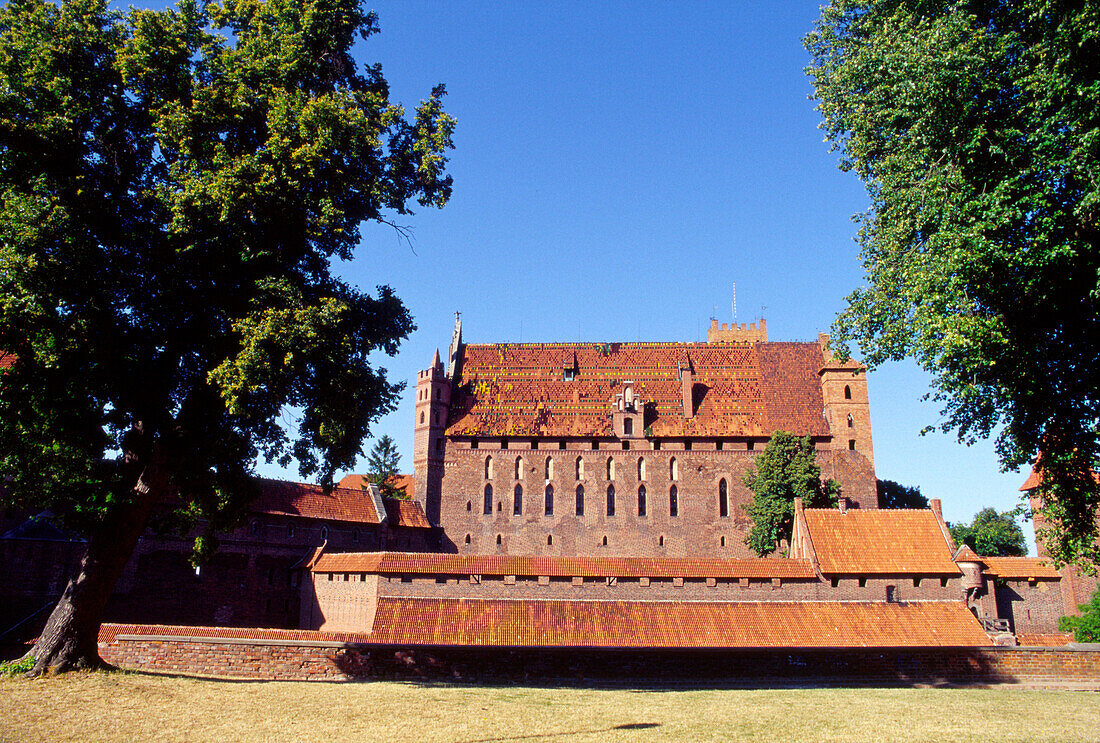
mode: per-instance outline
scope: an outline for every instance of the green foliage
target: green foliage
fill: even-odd
[[[393,409],[400,389],[370,360],[378,351],[390,355],[414,327],[406,309],[387,286],[367,294],[332,275],[332,259],[349,259],[360,241],[360,224],[407,213],[409,201],[439,208],[452,193],[445,167],[454,120],[442,110],[440,86],[409,117],[390,99],[379,66],[359,67],[352,55],[354,45],[377,32],[376,18],[353,0],[262,0],[205,4],[184,0],[174,10],[114,12],[104,0],[13,0],[0,9],[0,348],[18,357],[0,384],[0,464],[8,502],[50,508],[74,521],[98,522],[112,503],[129,498],[142,466],[160,451],[186,518],[226,523],[242,512],[255,459],[298,461],[302,475],[326,480],[355,461],[372,420]]]
[[[399,474],[400,458],[393,439],[388,435],[383,435],[376,442],[369,455],[367,463],[367,481],[378,485],[384,497],[395,498],[393,497],[407,498],[405,491],[397,491],[390,479]]]
[[[879,503],[879,507],[885,509],[924,509],[929,507],[929,500],[921,495],[919,487],[910,487],[902,485],[894,481],[884,480],[876,480],[876,486]]]
[[[994,508],[984,508],[976,514],[972,523],[948,524],[950,534],[957,545],[968,544],[979,556],[1022,556],[1028,554],[1025,536],[1015,520],[1015,512],[998,513]]]
[[[0,663],[0,677],[11,678],[9,677],[21,676],[31,671],[35,662],[34,656],[28,654],[22,658]]]
[[[816,465],[814,446],[810,437],[798,437],[786,431],[776,431],[762,453],[758,455],[745,475],[743,483],[753,492],[753,500],[743,506],[752,520],[752,528],[744,541],[756,554],[763,556],[775,551],[782,540],[789,540],[793,524],[794,498],[801,497],[806,508],[834,507],[841,490],[835,480],[820,481],[820,468]]]
[[[1051,460],[1046,496],[1049,531],[1045,544],[1056,560],[1098,558],[1096,518],[1100,487],[1083,475],[1100,453],[1100,235],[1100,139],[1100,4],[1047,0],[833,0],[804,42],[812,57],[810,68],[827,138],[842,152],[841,169],[854,171],[866,184],[872,206],[860,219],[859,239],[867,284],[852,294],[832,330],[841,357],[854,342],[869,367],[911,356],[932,375],[935,397],[945,405],[942,427],[967,442],[998,432],[998,452],[1006,469],[1029,464],[1040,450]]]
[[[1063,632],[1073,632],[1076,641],[1086,643],[1095,643],[1100,642],[1100,588],[1093,595],[1088,603],[1078,607],[1082,613],[1080,616],[1064,616],[1059,619],[1058,629]]]

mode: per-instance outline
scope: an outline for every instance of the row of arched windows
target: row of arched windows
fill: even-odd
[[[718,484],[719,517],[729,517],[728,483],[723,477]],[[637,512],[639,517],[647,517],[648,507],[648,491],[644,483],[637,488]],[[606,514],[613,517],[616,512],[616,490],[614,484],[608,484],[606,492]],[[547,483],[544,492],[544,514],[549,516],[554,514],[554,486]],[[513,491],[513,515],[523,515],[523,486],[517,483]],[[669,490],[669,517],[679,517],[678,488],[674,483]],[[576,485],[575,515],[582,516],[585,512],[585,489],[583,485]],[[487,483],[484,488],[483,515],[493,514],[493,486]],[[471,509],[467,503],[467,510]]]
[[[525,471],[524,460],[522,456],[515,457],[513,475],[516,480],[525,479]],[[494,458],[490,455],[485,457],[484,466],[484,478],[488,480],[494,478]],[[614,458],[608,457],[605,466],[606,479],[611,480],[616,479],[616,462]],[[555,465],[553,457],[547,457],[544,464],[544,475],[547,480],[553,479],[555,474]],[[575,461],[575,479],[584,479],[585,473],[585,461],[583,457],[578,456]],[[679,466],[676,458],[672,457],[669,462],[669,480],[679,480]],[[647,480],[647,466],[644,458],[638,458],[637,463],[637,479],[642,480]]]

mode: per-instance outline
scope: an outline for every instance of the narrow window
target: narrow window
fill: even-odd
[[[599,448],[599,442],[595,440],[594,439],[591,443],[591,449],[594,450],[598,450]]]
[[[602,539],[602,546],[607,546],[608,542],[608,540],[606,536],[605,535]]]
[[[863,577],[858,578],[858,587],[862,588],[866,587],[867,578]]]
[[[548,483],[545,488],[545,515],[549,516],[554,514],[554,487]]]
[[[353,530],[352,537],[352,541],[356,543],[360,542],[360,530],[357,528]]]
[[[629,436],[633,435],[633,420],[630,418],[624,418],[624,436]]]
[[[522,515],[522,510],[523,490],[521,485],[516,484],[514,490],[514,494],[513,515]]]
[[[578,485],[576,489],[576,498],[575,511],[577,516],[584,516],[584,489],[583,485]]]
[[[499,547],[502,543],[502,535],[498,534],[496,537],[496,543]]]
[[[844,399],[851,399],[851,391],[850,386],[846,385],[844,389]]]
[[[492,509],[493,489],[491,484],[486,484],[484,490],[484,500],[483,511],[484,515],[492,515]]]
[[[670,461],[669,468],[669,476],[671,480],[678,480],[679,471],[677,459],[673,456]]]
[[[560,440],[558,446],[559,450],[565,450],[566,448],[566,441],[564,440]]]
[[[630,442],[625,440],[621,442],[621,447],[623,451],[629,451],[630,449]]]
[[[288,538],[293,538],[295,533],[294,527],[292,524],[287,526],[287,534]]]
[[[755,443],[752,439],[748,439],[746,446],[747,451],[753,451],[755,447]]]
[[[723,450],[723,441],[721,440],[717,440],[716,443],[716,450],[721,451]]]
[[[500,448],[503,450],[507,450],[509,447],[509,443],[507,438],[502,438],[500,444]]]
[[[615,479],[615,471],[614,460],[609,457],[606,463],[606,474],[607,480],[611,481]]]
[[[425,421],[425,415],[424,411],[421,411],[420,415],[420,419],[419,421],[422,425]]]
[[[258,534],[259,528],[259,524],[257,520],[251,520],[249,527],[249,531],[252,536]]]
[[[491,455],[486,457],[485,462],[484,469],[484,473],[485,479],[493,479],[493,459]]]
[[[549,546],[553,546],[552,535],[548,535],[547,538],[547,545]]]
[[[514,475],[515,479],[523,479],[524,475],[524,466],[522,457],[517,457],[515,461],[514,470]]]
[[[659,541],[658,546],[663,548],[664,544],[664,538],[662,534],[659,538]]]
[[[470,546],[471,542],[471,535],[466,533],[465,538],[465,544]]]
[[[323,541],[328,539],[329,533],[327,526],[321,526],[320,536]]]
[[[470,440],[470,448],[473,449],[478,449],[479,447],[479,443],[478,439],[475,438]]]
[[[441,397],[441,389],[437,388],[435,391],[435,399],[440,401]]]
[[[554,478],[554,473],[553,460],[548,456],[545,461],[545,465],[544,469],[545,473],[545,479],[549,480]]]
[[[847,416],[847,427],[849,428],[853,428],[854,426],[854,421],[853,416],[849,413]]]
[[[638,513],[639,517],[645,517],[647,514],[647,492],[644,484],[639,486],[638,493]]]
[[[442,451],[444,447],[444,439],[441,437],[435,440],[435,447],[436,451]]]
[[[615,489],[613,485],[608,485],[607,492],[607,516],[615,516]]]
[[[638,479],[641,481],[646,479],[646,463],[644,457],[643,458],[639,458],[637,468],[638,466]]]
[[[578,456],[575,461],[575,476],[577,480],[583,479],[584,475],[584,461],[582,457]]]
[[[720,537],[720,545],[721,547],[725,547],[725,536],[721,536],[723,537]]]
[[[856,441],[854,440],[849,440],[848,442],[848,446],[849,450],[853,450],[853,452],[856,448]]]
[[[532,440],[530,443],[530,448],[533,450],[538,450],[539,446],[539,441],[537,440]]]
[[[653,440],[653,451],[657,451],[661,450],[661,444],[660,440]]]
[[[728,492],[726,480],[724,478],[719,481],[718,496],[719,494],[719,507],[720,517],[728,517]]]
[[[466,505],[466,511],[471,513],[472,509],[472,502],[468,501]]]
[[[671,485],[669,493],[669,507],[670,517],[678,517],[678,489],[676,485]]]
[[[687,439],[684,443],[684,447],[685,451],[691,451],[693,442]]]

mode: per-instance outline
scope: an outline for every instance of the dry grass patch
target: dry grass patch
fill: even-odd
[[[648,690],[495,686],[455,686],[386,682],[349,684],[223,681],[126,673],[95,673],[31,681],[0,681],[0,740],[109,741],[155,740],[160,741],[439,741],[758,741],[797,740],[828,741],[1095,741],[1100,724],[1100,696],[1090,692],[910,689],[694,690]]]

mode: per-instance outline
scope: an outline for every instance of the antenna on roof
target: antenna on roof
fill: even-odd
[[[736,289],[736,282],[732,282],[732,302],[733,322],[736,324],[738,320],[737,304]]]

